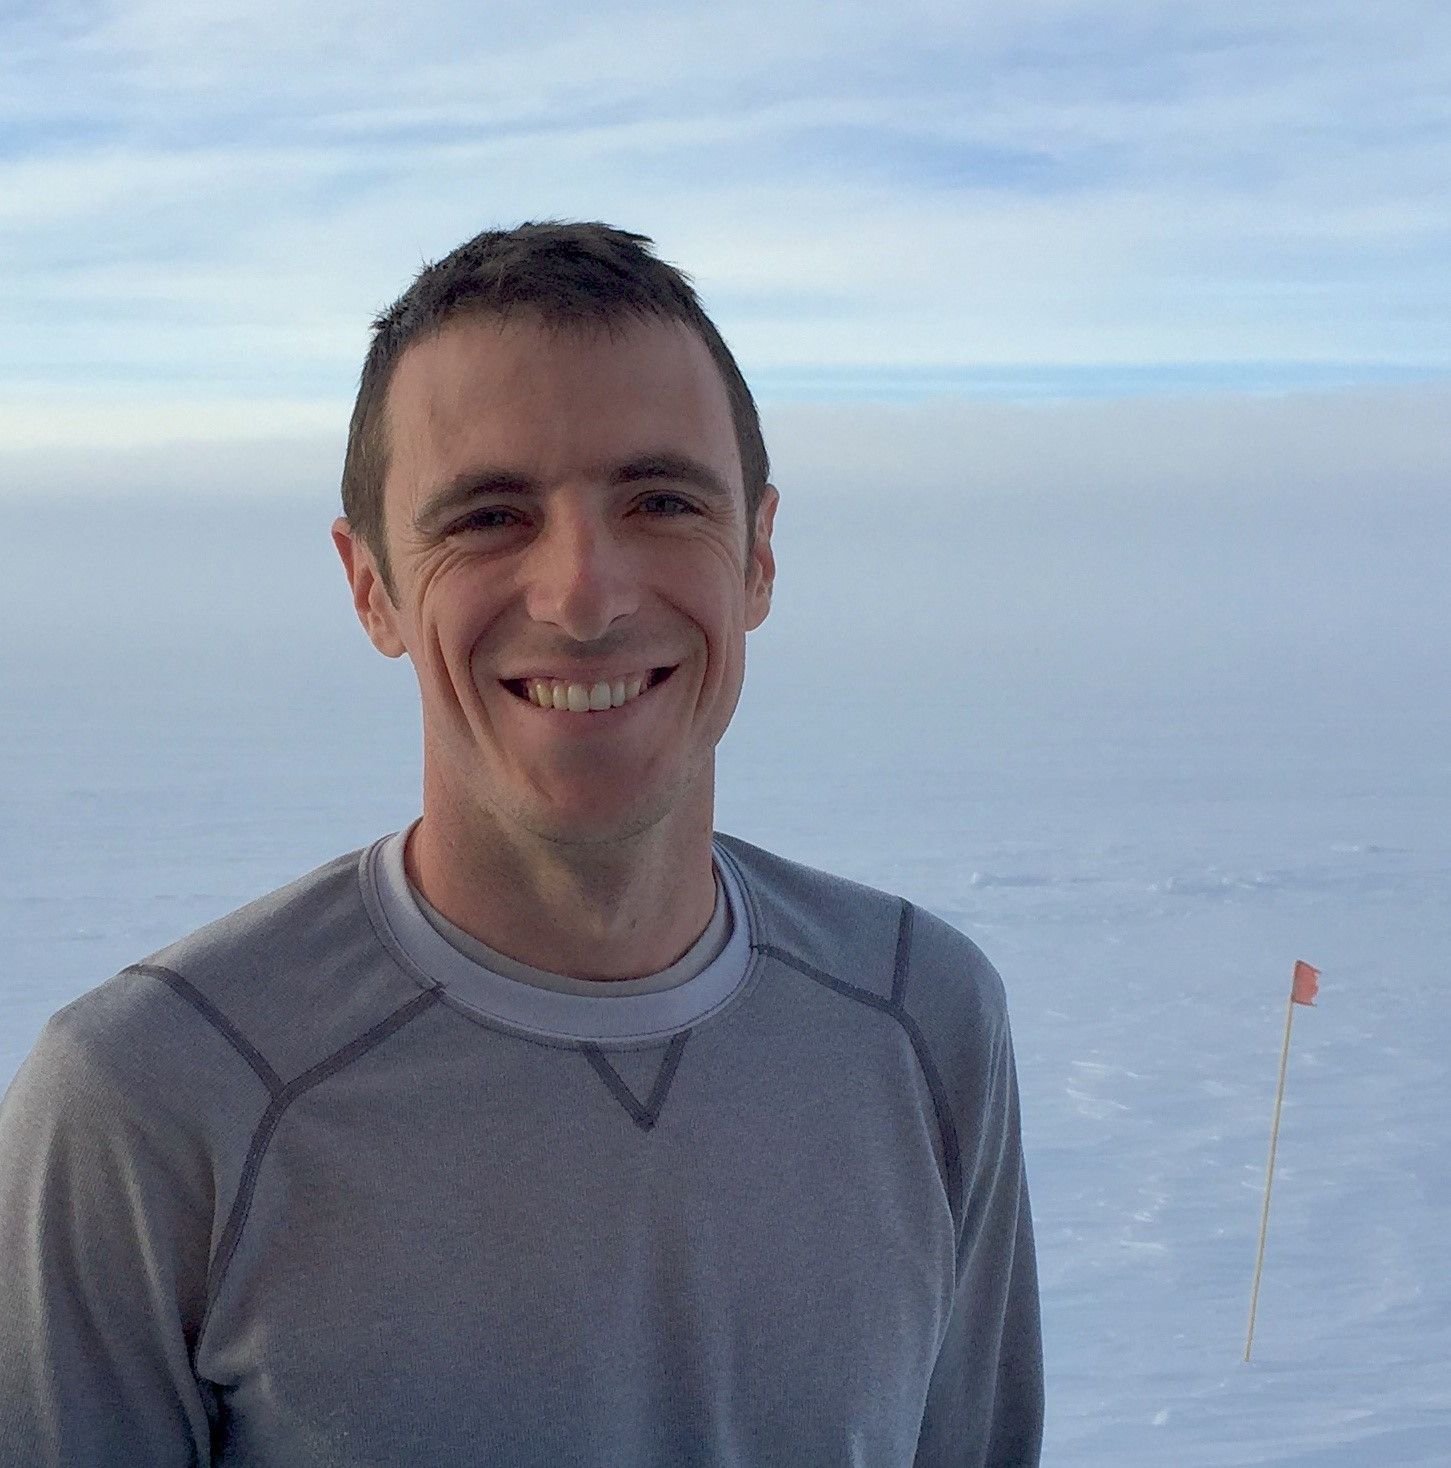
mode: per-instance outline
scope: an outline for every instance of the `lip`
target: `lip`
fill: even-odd
[[[647,676],[659,669],[672,673],[678,664],[655,664],[651,662],[637,663],[617,671],[605,669],[584,670],[578,669],[562,672],[529,671],[498,680],[507,683],[519,683],[537,680],[567,682],[577,682],[588,687],[602,681],[610,683],[629,678],[643,671]]]
[[[583,735],[592,732],[603,732],[616,728],[630,718],[637,707],[653,699],[660,690],[669,684],[679,665],[675,665],[658,681],[624,704],[605,710],[594,710],[584,713],[541,707],[526,697],[521,697],[505,686],[505,680],[498,680],[508,700],[526,714],[532,714],[543,720],[547,720],[562,733]]]

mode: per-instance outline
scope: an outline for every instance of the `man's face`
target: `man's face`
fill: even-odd
[[[682,322],[628,319],[614,331],[556,333],[528,318],[459,320],[403,354],[390,387],[391,462],[385,490],[385,521],[399,604],[389,602],[371,557],[340,520],[333,527],[360,617],[380,652],[410,655],[421,687],[426,795],[491,824],[562,842],[609,841],[642,832],[672,812],[711,828],[715,748],[734,714],[743,681],[745,634],[765,621],[775,569],[769,542],[778,494],[767,489],[748,566],[742,474],[726,389],[702,340]],[[647,673],[662,666],[674,670],[637,700],[597,713],[537,707],[505,683],[532,674]]]

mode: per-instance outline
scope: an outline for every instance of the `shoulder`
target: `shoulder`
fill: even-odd
[[[177,1079],[178,1070],[215,1067],[234,1049],[206,1012],[206,1006],[187,1001],[187,986],[210,1000],[225,1000],[242,985],[284,965],[284,955],[296,952],[320,914],[343,907],[344,874],[356,868],[357,853],[342,857],[199,928],[130,965],[53,1013],[42,1030],[34,1053],[44,1058],[47,1074],[65,1074],[73,1084],[109,1085],[122,1090],[146,1085],[147,1077]]]
[[[31,1083],[95,1099],[132,1097],[150,1113],[169,1105],[209,1110],[213,1103],[255,1117],[257,1106],[321,1052],[332,1053],[375,1019],[419,992],[418,986],[397,972],[376,936],[361,890],[359,850],[339,857],[148,954],[59,1010],[48,1020],[25,1066]]]
[[[337,857],[282,886],[264,894],[181,937],[140,960],[141,965],[159,965],[181,969],[200,982],[216,965],[222,965],[233,975],[241,965],[257,969],[276,967],[283,954],[295,955],[301,963],[328,949],[339,927],[355,927],[360,907],[358,870],[362,849]]]
[[[1004,985],[995,967],[971,938],[941,918],[904,897],[784,857],[735,837],[718,833],[715,839],[741,872],[760,946],[778,955],[800,959],[902,1004],[909,1013],[995,1033],[1007,1021]]]
[[[127,969],[57,1010],[47,1021],[0,1102],[0,1212],[5,1211],[5,1191],[19,1189],[49,1209],[60,1196],[68,1198],[65,1227],[76,1226],[83,1210],[112,1210],[115,1227],[129,1206],[148,1212],[159,1206],[205,1218],[217,1189],[230,1187],[241,1171],[248,1140],[269,1103],[268,1087],[224,1038],[155,978]]]
[[[316,1064],[420,994],[420,982],[402,971],[380,938],[363,867],[375,844],[337,857],[152,953],[132,967],[191,1007],[255,1064],[264,1060],[283,1084]]]

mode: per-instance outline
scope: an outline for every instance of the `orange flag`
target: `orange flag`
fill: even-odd
[[[1291,999],[1296,1003],[1313,1006],[1313,1002],[1318,990],[1318,979],[1320,971],[1303,961],[1297,959],[1294,970]]]

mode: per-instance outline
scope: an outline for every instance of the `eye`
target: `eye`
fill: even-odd
[[[666,492],[662,492],[649,495],[645,499],[649,501],[668,500],[684,507],[688,513],[699,513],[695,506],[689,501],[678,495]]]
[[[487,516],[502,514],[506,515],[514,513],[502,507],[494,507],[477,510],[466,516],[452,527],[453,532],[479,528],[496,528],[482,523]]]
[[[516,513],[507,507],[495,506],[475,509],[453,525],[450,534],[473,530],[486,530],[502,527],[487,518],[491,516],[511,516]],[[642,500],[642,504],[658,501],[672,502],[688,514],[700,514],[699,510],[692,502],[677,494],[666,492],[657,492],[647,496]],[[676,512],[670,512],[665,518],[677,518]]]

